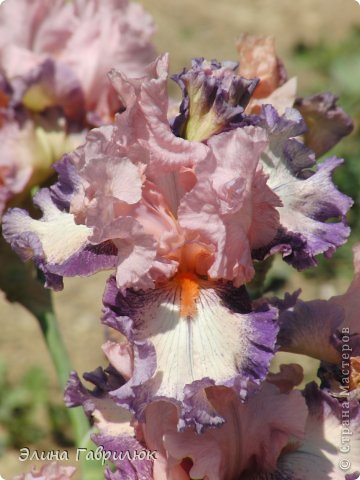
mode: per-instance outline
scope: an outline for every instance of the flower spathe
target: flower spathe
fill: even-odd
[[[276,54],[274,37],[257,36],[246,34],[241,34],[237,41],[238,58],[239,60],[238,73],[242,76],[248,79],[256,77],[259,81],[252,98],[246,110],[247,113],[260,113],[262,105],[272,104],[280,114],[284,113],[286,109],[293,106],[296,97],[297,83],[296,78],[288,79],[284,65]]]

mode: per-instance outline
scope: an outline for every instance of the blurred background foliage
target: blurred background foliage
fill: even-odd
[[[15,386],[9,381],[6,363],[0,360],[0,456],[4,455],[9,448],[14,448],[19,450],[25,446],[29,448],[36,444],[39,449],[42,445],[45,450],[49,448],[49,440],[63,449],[73,445],[73,440],[67,437],[68,421],[64,405],[53,401],[49,384],[49,378],[41,366],[30,367],[24,374],[19,382]]]
[[[339,99],[339,104],[352,118],[354,122],[354,129],[351,135],[343,140],[331,151],[327,153],[326,157],[335,155],[345,160],[344,165],[336,170],[334,179],[340,190],[353,198],[354,204],[348,216],[348,220],[352,230],[352,234],[348,243],[337,251],[330,261],[319,257],[319,268],[310,269],[302,274],[307,278],[322,280],[337,276],[352,277],[352,245],[360,240],[360,108],[360,27],[354,27],[342,42],[331,46],[323,42],[313,46],[308,46],[304,43],[300,43],[295,46],[291,62],[291,69],[300,77],[305,78],[304,87],[300,93],[303,96],[325,91],[335,92]]]

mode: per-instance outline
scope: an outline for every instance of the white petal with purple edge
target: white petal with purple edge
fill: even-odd
[[[215,384],[232,386],[236,377],[261,381],[267,373],[269,364],[274,352],[277,330],[275,309],[259,312],[251,312],[245,292],[226,284],[206,282],[195,278],[195,276],[185,274],[177,277],[165,287],[145,292],[136,292],[129,289],[123,296],[116,288],[114,279],[110,280],[104,298],[106,308],[103,322],[118,329],[133,341],[152,345],[156,355],[156,369],[144,384],[144,377],[141,383],[132,382],[133,394],[129,391],[128,385],[113,394],[121,404],[128,403],[131,410],[140,415],[146,403],[156,398],[167,398],[177,402],[186,401],[186,394],[192,397],[196,396],[196,388],[202,388],[202,383],[198,381],[210,377]],[[203,417],[196,411],[196,418]]]
[[[262,162],[265,173],[269,176],[268,184],[281,200],[282,206],[278,208],[280,215],[280,227],[276,239],[259,256],[255,253],[255,258],[263,258],[267,252],[274,253],[281,250],[285,260],[301,270],[310,266],[316,265],[315,255],[322,253],[326,256],[331,256],[340,245],[344,244],[351,230],[346,225],[345,216],[352,204],[352,200],[337,190],[331,179],[333,170],[342,163],[342,160],[333,157],[318,165],[316,172],[310,170],[315,164],[315,154],[303,144],[294,138],[304,133],[305,129],[305,124],[299,112],[293,109],[287,109],[284,115],[280,117],[270,104],[263,107],[263,126],[268,131],[269,146],[262,155]]]
[[[29,234],[38,239],[44,257],[43,260],[50,264],[60,264],[65,262],[74,254],[83,248],[88,242],[88,237],[92,234],[92,229],[84,225],[77,225],[72,214],[60,211],[53,202],[51,198],[48,190],[43,190],[34,198],[34,202],[43,210],[43,217],[39,220],[34,220],[24,211],[18,209],[14,209],[8,212],[4,218],[4,236],[12,245],[16,240]],[[17,252],[24,258],[30,258],[35,255],[39,255],[39,252],[32,252],[29,244],[30,250],[23,249],[23,251]]]

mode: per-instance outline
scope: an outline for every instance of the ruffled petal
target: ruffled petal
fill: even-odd
[[[122,436],[108,436],[99,434],[93,436],[94,442],[106,450],[112,453],[112,462],[116,467],[116,471],[112,472],[109,467],[105,469],[105,480],[153,480],[153,462],[146,458],[147,453],[142,444],[132,437]],[[139,454],[144,451],[145,458],[134,458],[136,454]],[[127,452],[128,457],[123,458],[120,456]]]
[[[74,221],[73,215],[58,210],[51,198],[48,190],[44,189],[36,196],[34,200],[39,208],[43,209],[43,216],[41,220],[34,220],[25,212],[19,209],[10,210],[4,219],[4,236],[9,242],[17,241],[20,235],[26,234],[30,237],[34,238],[43,251],[44,258],[48,263],[59,264],[64,262],[74,253],[82,249],[93,230],[83,225],[76,225]],[[26,258],[32,256],[30,251],[23,250],[21,257]]]
[[[81,80],[85,94],[87,110],[94,111],[102,118],[109,118],[120,107],[105,75],[114,67],[119,68],[131,76],[141,76],[145,70],[145,66],[155,58],[155,51],[150,39],[155,31],[155,27],[152,19],[144,10],[142,6],[125,1],[120,2],[113,0],[107,6],[93,0],[89,2],[79,2],[75,5],[76,21],[76,26],[60,57],[61,61],[69,65]],[[105,47],[107,52],[106,56],[102,55]],[[92,55],[85,54],[91,49]]]
[[[286,470],[291,472],[294,478],[302,480],[314,480],[325,477],[331,480],[343,480],[345,476],[357,471],[360,475],[360,414],[359,403],[345,401],[341,403],[319,390],[315,384],[309,384],[305,394],[309,410],[309,415],[306,429],[305,440],[299,448],[285,456],[281,462]],[[345,463],[339,463],[345,460],[349,462],[348,469]],[[349,431],[352,431],[351,440],[347,442],[349,438]],[[341,469],[338,465],[345,465],[345,469]],[[347,453],[347,445],[351,445]],[[348,423],[343,423],[345,418]]]
[[[352,203],[351,199],[338,191],[332,182],[331,177],[332,171],[343,162],[335,158],[329,159],[318,166],[317,171],[313,172],[308,170],[315,162],[314,154],[302,144],[293,138],[303,133],[304,129],[304,123],[299,113],[295,110],[289,110],[280,118],[272,106],[268,105],[263,108],[264,124],[269,136],[269,146],[262,156],[262,161],[265,173],[269,176],[268,184],[281,200],[283,206],[279,208],[280,218],[280,228],[274,241],[262,252],[258,252],[260,257],[269,252],[281,251],[285,260],[300,270],[316,264],[315,255],[322,253],[327,256],[331,256],[337,248],[345,242],[350,232],[346,224],[345,216]],[[328,222],[334,218],[339,219],[339,222]]]
[[[181,88],[183,95],[179,116],[173,121],[173,129],[177,135],[189,140],[204,141],[218,133],[241,125],[245,120],[242,114],[258,82],[258,79],[247,80],[236,74],[237,63],[208,61],[201,58],[192,60],[192,68],[184,71],[172,77]]]
[[[116,466],[115,473],[105,468],[105,478],[122,480],[124,478],[137,480],[142,477],[146,480],[189,480],[189,476],[179,463],[170,464],[164,445],[163,437],[166,432],[177,430],[178,410],[173,404],[164,401],[154,402],[147,406],[145,413],[145,423],[140,424],[133,419],[128,411],[117,405],[112,397],[111,392],[116,389],[122,384],[123,380],[115,371],[112,366],[104,371],[100,368],[89,374],[85,374],[84,378],[95,385],[95,389],[91,391],[84,387],[75,373],[71,374],[65,393],[65,401],[68,406],[72,407],[81,405],[94,424],[97,432],[91,439],[106,451],[114,453],[109,460]],[[121,371],[127,370],[127,366],[132,362],[132,354],[127,348],[127,344],[121,344],[121,353],[116,359],[115,344],[112,344],[112,350],[111,359]],[[146,456],[141,460],[133,456],[136,452]],[[152,452],[151,456],[147,457],[147,452]],[[106,351],[109,352],[109,345],[107,345]]]
[[[283,452],[279,460],[276,470],[249,474],[241,476],[241,480],[317,480],[321,479],[336,480],[350,480],[358,478],[360,474],[360,410],[358,402],[345,400],[341,403],[323,391],[319,390],[316,384],[312,383],[306,388],[305,396],[309,410],[309,414],[306,422],[305,439],[301,442],[292,442]]]
[[[169,456],[164,444],[164,436],[170,432],[176,432],[179,412],[177,407],[170,402],[162,401],[156,401],[147,406],[145,410],[145,422],[140,424],[146,446],[152,451],[157,451],[156,458],[153,465],[153,477],[157,480],[189,480],[189,476],[182,467],[180,462],[173,461]]]
[[[253,207],[253,212],[249,234],[249,243],[252,250],[260,248],[269,241],[273,239],[279,226],[279,214],[277,209],[281,204],[278,196],[271,190],[267,184],[267,177],[262,170],[258,169],[255,174],[252,187]]]
[[[101,347],[104,353],[110,363],[123,378],[127,380],[130,379],[133,373],[134,364],[133,351],[129,343],[119,343],[108,341]]]
[[[281,393],[276,386],[264,382],[260,391],[248,399],[245,403],[241,402],[233,390],[220,387],[212,387],[207,390],[207,396],[215,408],[224,417],[225,422],[222,426],[208,429],[200,436],[192,431],[180,432],[170,432],[165,434],[164,442],[170,456],[178,461],[187,457],[191,458],[193,465],[189,473],[192,478],[207,478],[211,480],[237,479],[243,471],[249,468],[274,468],[278,458],[283,448],[288,442],[290,437],[302,438],[305,425],[307,410],[300,392]],[[292,415],[294,411],[298,412],[296,416]],[[279,418],[279,410],[282,414]]]
[[[162,288],[144,292],[136,292],[129,289],[124,295],[118,290],[114,278],[109,281],[104,297],[105,310],[104,323],[118,330],[150,356],[152,361],[142,356],[140,360],[147,363],[147,372],[134,367],[134,374],[130,382],[113,394],[116,402],[128,408],[141,419],[145,407],[152,400],[165,398],[177,404],[189,401],[181,415],[186,423],[200,422],[207,418],[207,423],[218,423],[218,418],[212,416],[212,411],[207,402],[196,402],[195,408],[193,398],[204,386],[199,380],[210,377],[215,385],[235,385],[237,377],[243,379],[245,385],[249,378],[259,383],[266,376],[269,364],[274,352],[277,330],[275,311],[271,309],[266,311],[250,312],[248,300],[243,291],[236,289],[229,284],[215,284],[203,281],[191,275],[183,274]],[[246,389],[239,394],[246,396]]]
[[[48,277],[47,284],[57,289],[62,287],[60,276],[87,275],[104,268],[109,268],[115,265],[117,250],[111,242],[105,242],[101,245],[91,245],[89,239],[93,230],[84,225],[77,225],[72,214],[60,211],[53,202],[49,191],[45,189],[33,199],[43,212],[43,217],[39,220],[32,219],[26,212],[19,209],[12,209],[4,216],[3,229],[3,234],[6,240],[11,244],[13,249],[25,260],[32,258]]]
[[[262,237],[263,245],[275,235],[278,224],[278,214],[275,207],[278,203],[278,199],[265,184],[265,179],[261,172],[257,170],[260,155],[266,146],[266,138],[263,131],[254,127],[246,127],[212,137],[208,143],[213,156],[196,166],[195,173],[198,181],[192,190],[184,196],[179,209],[179,223],[187,230],[198,236],[204,245],[208,245],[210,250],[214,250],[214,260],[208,272],[212,278],[222,278],[233,281],[235,285],[240,285],[251,280],[254,274],[251,256],[251,245],[259,245]]]
[[[184,244],[184,237],[162,194],[154,184],[146,179],[143,165],[132,163],[125,155],[102,155],[84,150],[79,158],[84,165],[77,173],[81,185],[70,199],[69,209],[75,216],[77,221],[93,228],[93,234],[90,238],[92,243],[97,244],[110,241],[117,247],[118,253],[116,274],[119,288],[131,286],[138,288],[152,288],[157,281],[163,281],[174,274],[178,266],[178,249]],[[100,139],[100,145],[105,140]],[[92,146],[90,141],[88,147]]]
[[[134,433],[130,423],[131,416],[128,411],[117,406],[112,400],[108,392],[119,387],[125,380],[115,371],[110,369],[104,371],[100,368],[90,374],[85,374],[84,378],[96,386],[93,391],[86,389],[82,384],[77,374],[72,372],[68,381],[65,391],[64,399],[67,406],[72,407],[82,406],[85,412],[95,424],[101,434],[115,437],[121,435],[130,436]]]
[[[152,235],[148,235],[137,221],[132,218],[127,217],[120,218],[111,223],[108,227],[102,231],[101,237],[107,237],[114,238],[113,243],[117,247],[118,251],[116,274],[117,284],[119,288],[125,288],[131,286],[139,288],[153,288],[153,282],[147,275],[155,260],[157,247],[156,243]]]
[[[5,237],[28,258],[35,257],[38,264],[45,272],[59,276],[88,275],[102,269],[115,267],[119,288],[131,286],[139,288],[152,288],[155,282],[171,277],[177,270],[179,255],[178,250],[184,242],[184,238],[174,216],[170,211],[158,188],[144,177],[144,164],[134,163],[122,152],[110,149],[112,131],[105,127],[91,133],[86,144],[55,165],[60,177],[54,186],[38,195],[38,203],[44,214],[41,220],[33,220],[24,212],[14,211],[5,218]],[[63,228],[72,241],[63,248]],[[35,246],[29,248],[30,236],[31,242],[38,241],[36,254],[31,253]],[[48,286],[55,281],[48,279]],[[59,278],[56,287],[61,287]]]
[[[197,162],[205,158],[208,152],[206,145],[198,142],[190,142],[174,135],[167,118],[168,104],[167,88],[168,65],[168,55],[163,55],[148,67],[146,78],[129,78],[114,69],[110,74],[111,82],[121,98],[122,103],[126,108],[125,112],[118,116],[116,121],[121,137],[122,144],[128,146],[136,140],[146,151],[150,152],[150,170],[151,180],[156,183],[156,177],[159,171],[172,171],[182,167],[191,167]]]
[[[151,288],[173,276],[178,269],[232,281],[238,286],[250,280],[254,273],[250,249],[265,245],[272,240],[278,226],[277,197],[266,185],[266,179],[258,165],[260,155],[266,143],[264,130],[256,127],[247,127],[213,137],[206,145],[177,138],[172,132],[166,116],[167,105],[166,84],[168,61],[164,55],[148,67],[146,76],[141,79],[131,79],[116,73],[112,77],[116,88],[122,95],[125,111],[118,116],[116,125],[98,128],[89,133],[86,143],[58,164],[59,182],[50,189],[51,203],[59,209],[59,218],[66,219],[75,232],[84,232],[84,237],[74,252],[64,249],[64,258],[51,260],[50,250],[38,254],[42,268],[52,275],[77,275],[87,275],[101,268],[116,267],[116,276],[119,288]],[[31,222],[31,227],[38,226],[45,228],[48,222],[45,215],[42,220]],[[92,254],[83,264],[78,260],[84,249]],[[162,142],[166,136],[172,145],[164,148]],[[208,203],[208,217],[204,217],[203,206]],[[27,227],[19,230],[16,235],[28,233]]]
[[[211,480],[222,480],[239,478],[240,474],[249,469],[273,470],[281,453],[290,440],[303,440],[307,411],[304,399],[300,393],[289,388],[282,390],[277,386],[266,382],[243,403],[240,399],[238,393],[232,388],[208,386],[204,393],[212,407],[223,417],[224,423],[220,426],[207,428],[201,435],[189,427],[179,433],[177,426],[181,410],[171,402],[160,400],[149,403],[145,409],[142,423],[132,420],[133,430],[122,408],[116,405],[117,398],[115,389],[122,380],[111,368],[104,371],[100,370],[84,376],[87,380],[95,384],[96,388],[91,392],[83,387],[76,375],[72,374],[67,389],[65,398],[68,405],[75,406],[82,404],[88,415],[92,417],[99,433],[93,436],[94,441],[106,450],[116,453],[128,451],[131,456],[119,461],[114,454],[111,460],[118,468],[113,475],[107,469],[105,477],[118,480],[122,478],[139,478],[159,480],[189,480],[189,478],[207,478]],[[156,452],[155,458],[141,464],[131,457],[135,450]]]
[[[18,0],[16,6],[12,3],[1,6],[0,28],[2,35],[0,45],[2,47],[12,43],[22,48],[26,51],[33,47],[34,52],[48,51],[54,53],[57,48],[64,46],[71,30],[75,26],[72,16],[72,7],[60,1],[54,2],[46,2],[38,3],[27,0]],[[23,74],[17,71],[12,74],[14,76]],[[17,65],[18,70],[24,67],[22,65]]]

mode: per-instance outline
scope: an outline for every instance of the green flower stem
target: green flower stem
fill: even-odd
[[[37,315],[44,338],[55,368],[59,384],[62,390],[64,390],[71,371],[72,370],[68,354],[59,329],[56,316],[53,311],[45,311]],[[68,412],[73,428],[77,446],[80,446],[87,438],[90,427],[89,423],[81,408],[70,408]]]
[[[54,311],[51,291],[43,286],[44,280],[42,272],[36,269],[32,262],[23,263],[2,237],[0,228],[0,288],[6,295],[7,301],[19,303],[35,317],[38,321],[55,368],[60,388],[64,390],[72,369],[69,357],[58,326],[58,322]],[[93,451],[96,447],[90,440],[91,431],[89,423],[81,407],[68,409],[67,411],[72,427],[77,447],[86,448]],[[83,480],[98,480],[103,477],[103,469],[100,462],[88,460],[82,455],[79,462]]]
[[[57,375],[59,384],[64,391],[72,368],[69,357],[59,329],[57,319],[52,307],[52,303],[50,303],[51,307],[46,310],[42,310],[35,312],[33,311],[37,318],[54,365]],[[67,409],[67,412],[72,425],[76,441],[76,446],[93,450],[94,446],[90,438],[91,428],[87,418],[81,407]],[[83,480],[97,480],[103,476],[103,467],[99,461],[92,461],[87,460],[85,455],[80,455],[79,462]]]
[[[24,263],[10,247],[5,241],[1,234],[0,229],[0,288],[6,295],[7,299],[11,302],[16,302],[20,304],[37,318],[50,354],[52,358],[61,389],[64,390],[71,371],[71,366],[68,354],[62,338],[54,311],[51,291],[43,286],[44,280],[42,272],[35,267],[32,262]],[[88,420],[80,407],[75,409],[69,409],[69,416],[72,424],[77,444],[78,446],[88,437],[90,426]]]

